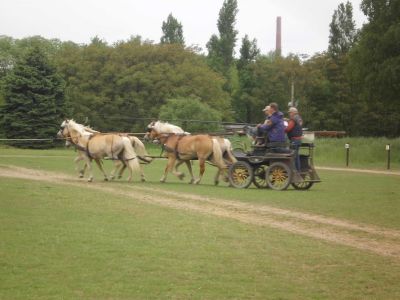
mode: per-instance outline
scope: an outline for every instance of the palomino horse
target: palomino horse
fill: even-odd
[[[167,122],[157,121],[153,121],[146,127],[149,129],[153,128],[159,132],[166,133],[174,133],[179,134],[190,135],[191,133],[184,131],[181,127],[171,124]],[[212,138],[217,140],[220,145],[221,150],[224,158],[229,164],[231,164],[237,161],[232,152],[232,148],[231,143],[228,139],[217,136],[212,137]]]
[[[74,159],[75,167],[76,171],[79,173],[79,177],[83,179],[87,166],[86,162],[84,162],[83,168],[81,170],[80,167],[79,162],[81,161],[85,161],[85,156],[86,152],[78,149],[76,149],[78,156]],[[65,128],[60,128],[60,129],[57,134],[57,137],[65,139],[65,146],[68,147],[73,146],[73,142],[71,144],[70,137],[66,128],[64,127]],[[79,124],[83,129],[89,133],[101,133],[91,128],[90,127]],[[95,161],[99,168],[105,176],[105,180],[109,180],[108,179],[103,169],[100,161],[96,159]]]
[[[147,126],[148,130],[153,129],[160,133],[173,133],[177,134],[190,135],[190,133],[185,131],[180,127],[167,122],[157,121],[153,121]],[[227,164],[231,164],[237,161],[232,152],[232,148],[231,143],[228,139],[216,136],[211,138],[217,141],[219,145],[224,159]],[[191,184],[194,180],[194,176],[192,170],[191,164],[189,162],[185,161],[188,168],[189,172],[191,176]],[[184,161],[178,160],[178,162],[175,166],[175,173],[182,174],[178,170],[178,168]],[[216,175],[214,181],[217,185],[219,181],[220,172],[218,171]],[[147,134],[144,139],[148,138]]]
[[[214,164],[219,170],[215,179],[215,184],[218,184],[219,177],[227,168],[223,159],[221,150],[218,141],[207,135],[187,135],[184,133],[166,133],[162,132],[160,127],[155,123],[148,126],[148,132],[145,137],[147,139],[158,139],[163,145],[168,161],[164,174],[160,181],[165,182],[168,172],[171,172],[179,178],[183,179],[184,175],[182,172],[178,172],[177,167],[184,162],[185,162],[192,176],[190,183],[199,184],[205,171],[205,163],[207,160]],[[198,159],[200,167],[200,175],[198,179],[195,179],[192,172],[190,160]],[[178,161],[178,163],[174,169],[175,162]]]
[[[61,125],[59,133],[61,135],[69,137],[72,144],[74,144],[77,149],[81,151],[89,170],[89,174],[88,181],[92,181],[93,179],[91,164],[92,159],[94,159],[98,165],[106,180],[107,177],[101,165],[101,159],[107,156],[111,158],[115,161],[119,160],[128,166],[130,173],[128,180],[130,181],[132,177],[132,172],[140,170],[140,165],[138,161],[138,156],[132,146],[132,141],[128,137],[115,134],[102,134],[89,132],[85,130],[83,126],[72,120],[65,120]],[[115,169],[119,167],[119,163],[115,163]],[[144,181],[143,173],[142,175],[142,181]]]
[[[129,136],[125,134],[118,134],[125,136],[129,138],[134,149],[139,159],[149,164],[152,160],[147,152],[143,143],[137,137],[133,136]],[[86,151],[77,149],[78,156],[75,158],[74,162],[76,166],[76,169],[79,173],[79,177],[83,179],[87,165],[85,161],[83,169],[79,169],[79,164],[78,164],[81,160],[85,160]],[[118,174],[118,178],[121,178],[123,173],[127,166],[123,161],[118,161],[114,161],[115,167],[109,177],[111,180],[115,178],[115,173],[119,168]],[[57,134],[57,136],[66,139],[66,147],[73,145],[70,140],[69,131],[65,128],[61,128]],[[75,122],[77,126],[81,126],[82,129],[90,134],[102,134],[98,131],[94,130],[90,127],[79,124]],[[109,180],[103,169],[100,160],[95,159],[96,163],[103,174],[106,181]],[[142,181],[145,181],[144,171],[140,163],[140,172]]]

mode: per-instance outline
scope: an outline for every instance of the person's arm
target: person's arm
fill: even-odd
[[[289,119],[288,125],[285,129],[286,134],[287,133],[293,130],[293,129],[295,125],[295,121],[291,119],[290,121]]]
[[[260,127],[265,130],[270,130],[274,125],[273,118],[269,118],[271,119],[266,120],[266,122],[262,125]]]

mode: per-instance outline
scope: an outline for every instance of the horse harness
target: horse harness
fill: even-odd
[[[179,137],[174,148],[172,148],[166,145],[166,143],[171,135],[168,135],[165,141],[162,146],[162,151],[160,155],[160,157],[163,152],[164,151],[168,153],[174,153],[178,160],[179,158],[180,160],[180,155],[184,155],[186,153],[179,153],[177,149],[179,144],[179,141],[186,135],[179,135],[173,134]]]

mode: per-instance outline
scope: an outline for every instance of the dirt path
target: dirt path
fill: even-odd
[[[199,195],[169,191],[159,188],[147,187],[138,183],[113,185],[101,182],[89,183],[61,173],[52,172],[15,167],[0,167],[0,177],[7,177],[38,181],[43,181],[53,183],[97,190],[134,199],[138,201],[171,208],[236,220],[247,224],[270,227],[305,236],[366,251],[400,260],[400,231],[364,224],[359,224],[344,220],[319,215],[300,212],[263,205],[255,205],[218,198],[204,197]]]

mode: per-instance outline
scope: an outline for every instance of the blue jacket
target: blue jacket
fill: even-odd
[[[269,142],[285,142],[285,129],[283,117],[283,113],[279,112],[275,112],[270,116],[268,125],[261,125],[260,127],[262,131],[267,132]]]

